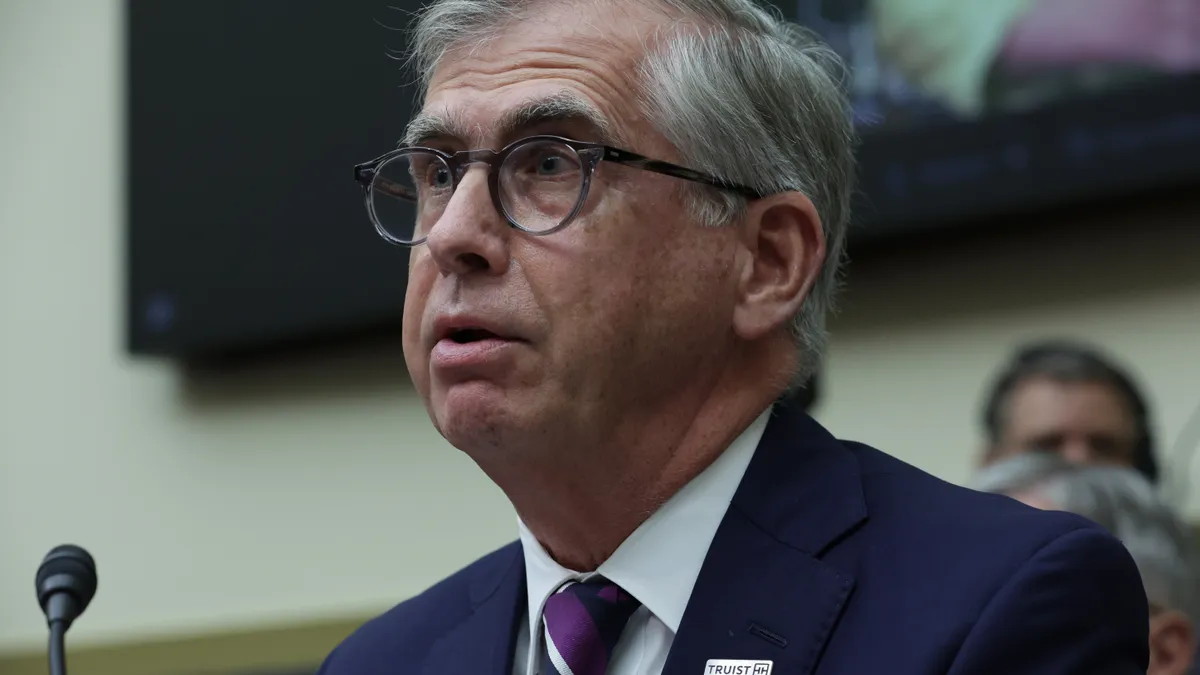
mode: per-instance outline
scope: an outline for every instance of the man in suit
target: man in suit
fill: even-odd
[[[405,362],[437,429],[503,489],[519,514],[518,539],[365,625],[329,655],[322,675],[424,674],[429,675],[671,675],[1050,674],[1143,673],[1147,663],[1147,605],[1136,568],[1121,543],[1080,517],[1036,511],[1010,499],[951,486],[864,445],[838,441],[800,410],[788,390],[808,376],[821,354],[853,193],[852,129],[835,57],[811,37],[747,0],[436,0],[422,12],[413,37],[414,59],[426,87],[422,110],[410,124],[402,147],[356,167],[374,225],[385,240],[412,247],[404,333]]]

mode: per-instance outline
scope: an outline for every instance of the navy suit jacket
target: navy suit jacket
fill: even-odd
[[[794,405],[778,406],[711,545],[666,662],[664,675],[703,675],[708,659],[773,660],[773,675],[1109,675],[1145,674],[1148,662],[1148,608],[1139,573],[1125,548],[1097,525],[1071,514],[1038,511],[1005,497],[979,493],[951,485],[865,445],[838,441]],[[517,632],[526,602],[522,547],[512,542],[362,626],[330,654],[320,675],[509,675]]]

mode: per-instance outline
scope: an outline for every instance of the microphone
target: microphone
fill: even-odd
[[[70,545],[60,545],[51,550],[45,557],[37,571],[35,585],[39,603],[46,617],[50,633],[48,651],[50,675],[66,675],[65,652],[65,635],[72,622],[82,614],[94,596],[98,584],[95,564],[91,555],[81,547]]]

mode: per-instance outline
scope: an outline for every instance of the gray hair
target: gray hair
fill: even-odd
[[[1123,542],[1138,566],[1149,601],[1163,607],[1177,609],[1196,621],[1200,619],[1200,591],[1197,587],[1198,553],[1192,533],[1150,483],[1140,473],[1124,467],[1072,465],[1055,454],[1031,452],[1021,454],[983,469],[972,486],[981,491],[1011,495],[1030,493],[1043,497],[1060,509],[1081,515],[1099,524]]]
[[[678,150],[685,165],[768,194],[796,190],[810,197],[821,219],[826,243],[826,259],[816,283],[790,328],[800,353],[793,383],[798,386],[815,370],[827,343],[826,318],[834,309],[855,181],[854,130],[844,89],[846,72],[838,56],[807,30],[787,22],[752,0],[655,0],[674,19],[665,38],[641,62],[642,90],[638,99],[648,120]],[[498,36],[503,27],[523,18],[522,12],[538,0],[436,0],[421,11],[410,46],[423,89],[446,52],[458,47],[479,44]],[[734,221],[746,211],[747,199],[724,190],[688,185],[685,197],[689,209],[702,224],[718,227]]]

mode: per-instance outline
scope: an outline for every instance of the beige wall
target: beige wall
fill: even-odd
[[[1076,336],[1098,342],[1134,366],[1148,393],[1162,456],[1174,456],[1174,444],[1187,419],[1200,407],[1200,198],[1186,202],[1148,200],[1115,213],[1098,207],[1077,222],[1015,222],[1023,234],[873,255],[850,266],[848,293],[834,331],[829,404],[818,416],[835,431],[876,445],[951,481],[967,479],[981,443],[977,422],[983,389],[1000,361],[1021,341],[1048,336]],[[1200,499],[1186,504],[1190,516],[1200,515]]]
[[[112,0],[6,0],[0,4],[0,555],[0,651],[42,645],[44,630],[31,588],[33,572],[46,549],[68,540],[88,546],[99,559],[101,583],[97,599],[72,633],[74,645],[319,616],[351,615],[389,605],[514,535],[513,515],[505,500],[470,463],[437,437],[404,379],[398,349],[381,349],[308,364],[269,367],[224,378],[185,376],[167,364],[131,360],[121,352],[121,223],[119,211],[118,4]],[[1156,227],[1148,215],[1050,238],[1036,248],[1010,240],[968,249],[950,247],[871,256],[852,267],[851,290],[837,325],[822,419],[838,433],[870,442],[952,481],[966,478],[978,439],[973,425],[980,382],[1014,340],[1044,331],[1079,333],[1102,341],[1137,363],[1154,395],[1159,429],[1172,440],[1200,398],[1200,274],[1194,261],[1200,238],[1195,216],[1175,215]]]

